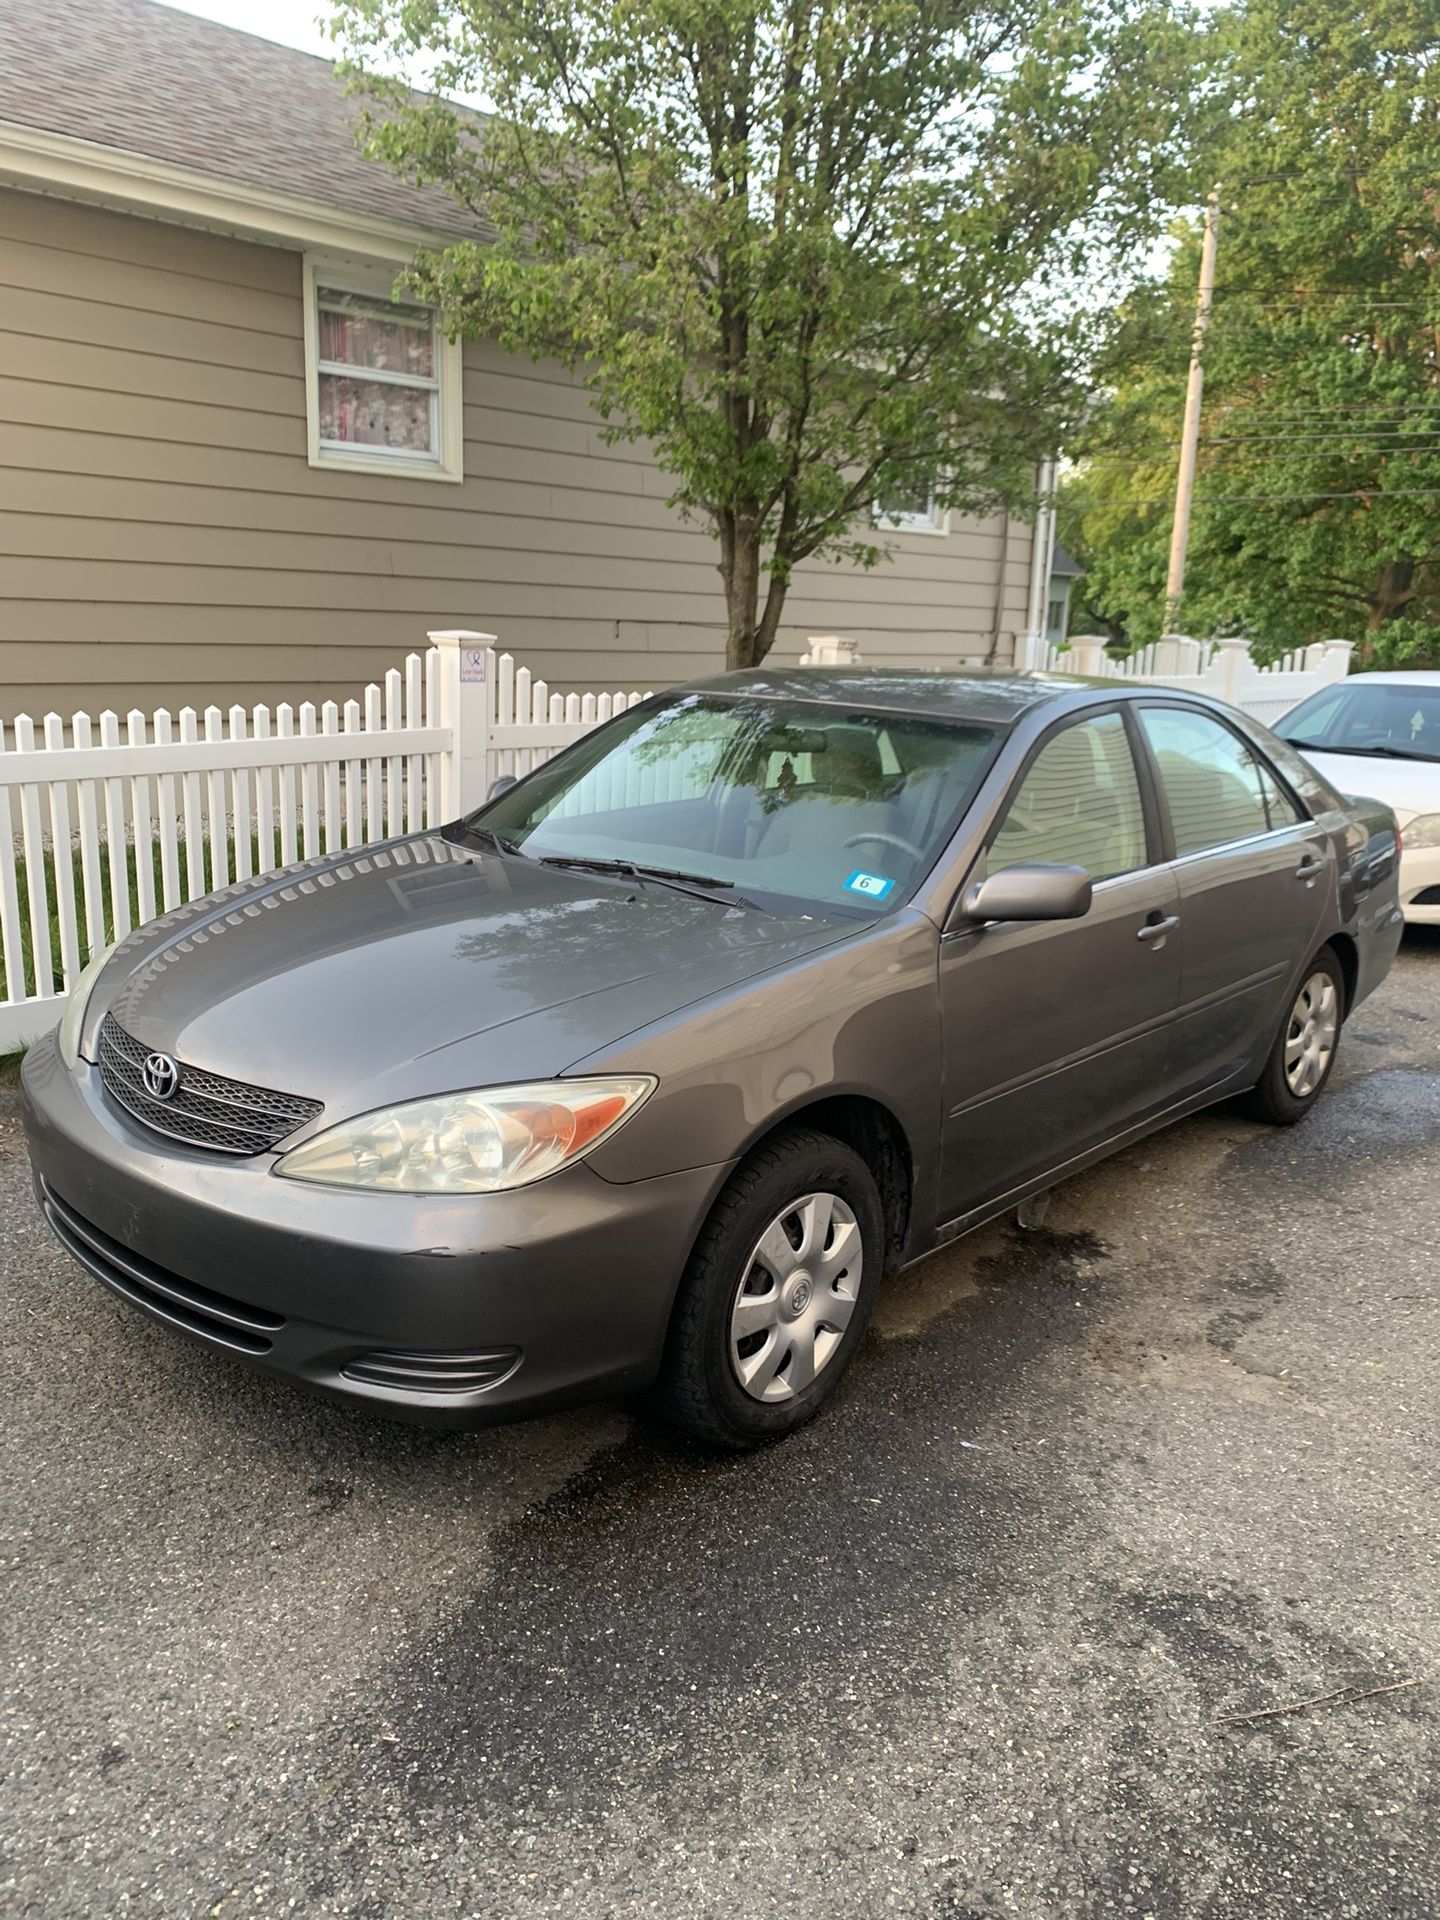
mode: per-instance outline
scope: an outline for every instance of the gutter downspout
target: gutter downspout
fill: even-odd
[[[1040,504],[1034,530],[1026,630],[1023,643],[1025,658],[1016,662],[1017,668],[1038,668],[1042,662],[1045,643],[1045,613],[1055,540],[1056,514],[1054,499],[1057,461],[1052,457],[1042,462],[1039,471],[1037,489]]]
[[[992,625],[985,660],[985,667],[993,669],[998,654],[1004,622],[1009,558],[1013,517],[1007,507],[1003,516]]]

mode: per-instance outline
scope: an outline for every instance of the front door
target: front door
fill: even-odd
[[[1324,912],[1335,891],[1334,856],[1328,834],[1306,812],[1265,757],[1217,714],[1190,707],[1145,702],[1136,709],[1168,821],[1180,899],[1183,964],[1179,1010],[1173,1036],[1172,1073],[1182,1094],[1222,1085],[1267,1051],[1297,974],[1317,946]]]
[[[1082,919],[1058,922],[961,924],[941,941],[940,978],[945,1058],[941,1220],[949,1223],[1071,1159],[1170,1103],[1166,1070],[1170,1025],[1179,997],[1178,885],[1147,820],[1125,721],[1116,710],[1068,722],[1044,739],[1019,776],[985,856],[985,873],[1033,862],[1083,865],[1095,881],[1093,905]]]

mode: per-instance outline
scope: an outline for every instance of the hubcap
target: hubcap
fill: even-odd
[[[1302,986],[1292,1008],[1288,1024],[1284,1052],[1285,1077],[1292,1093],[1302,1098],[1312,1095],[1324,1077],[1333,1053],[1339,1025],[1338,997],[1332,978],[1326,973],[1318,971],[1308,978]]]
[[[737,1381],[750,1397],[771,1404],[786,1401],[809,1387],[835,1356],[854,1310],[862,1277],[863,1251],[857,1217],[845,1201],[833,1193],[811,1193],[791,1204],[768,1225],[747,1261],[731,1311],[730,1359]]]

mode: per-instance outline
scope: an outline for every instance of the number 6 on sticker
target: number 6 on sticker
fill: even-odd
[[[870,899],[882,900],[892,891],[896,883],[893,878],[866,873],[858,870],[851,874],[843,884],[846,889]]]

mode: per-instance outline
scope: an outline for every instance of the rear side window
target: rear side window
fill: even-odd
[[[1108,714],[1069,725],[1044,744],[1017,786],[989,851],[986,871],[992,874],[1022,864],[1055,863],[1083,867],[1097,882],[1147,865],[1146,835],[1142,800],[1126,729],[1120,714]]]
[[[1162,790],[1170,814],[1176,857],[1182,857],[1294,824],[1304,818],[1272,773],[1250,747],[1221,722],[1208,715],[1189,709],[1145,706],[1138,709],[1141,723],[1155,758]]]
[[[1251,748],[1257,769],[1268,818],[1272,828],[1298,823],[1309,818],[1281,785],[1272,767]]]

